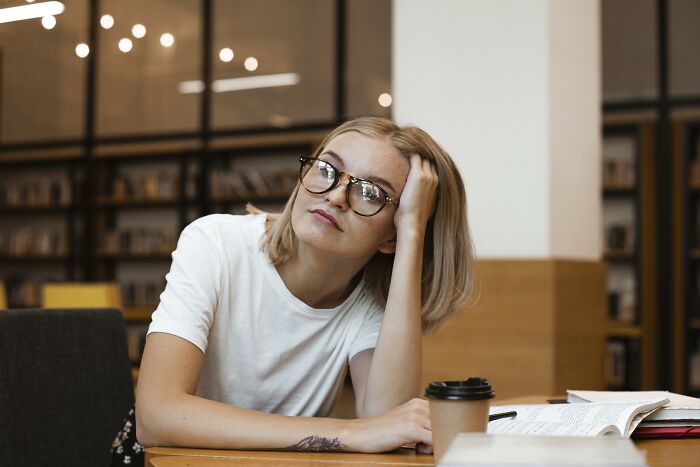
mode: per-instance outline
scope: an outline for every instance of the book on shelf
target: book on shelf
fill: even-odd
[[[9,308],[35,308],[40,306],[41,300],[41,287],[42,283],[47,282],[58,281],[58,279],[44,278],[46,279],[28,279],[15,276],[9,276],[2,279],[5,283],[7,291],[7,299]]]
[[[624,188],[632,188],[635,184],[635,171],[634,164],[630,161],[624,160],[608,159],[603,161],[603,187],[615,189]]]
[[[606,254],[611,256],[618,255],[632,255],[634,252],[634,232],[632,226],[626,223],[616,223],[608,225],[605,229],[605,244]]]
[[[127,347],[130,361],[133,363],[138,363],[141,359],[145,345],[146,336],[149,325],[147,324],[133,324],[128,326],[127,327]]]
[[[638,338],[622,338],[617,337],[608,339],[606,343],[606,349],[604,366],[605,372],[605,381],[608,388],[617,390],[638,388],[641,381],[640,366],[639,362],[640,356],[640,343]]]
[[[586,467],[642,467],[647,465],[645,453],[634,445],[631,440],[625,438],[579,437],[523,436],[459,433],[436,465],[447,467],[541,467],[552,466],[561,467],[565,466]]]
[[[669,398],[656,397],[643,400],[610,402],[595,402],[576,404],[538,404],[495,406],[490,409],[490,414],[512,411],[518,412],[515,417],[502,419],[489,422],[488,434],[567,436],[615,436],[630,437],[632,433],[642,421],[656,410],[669,403]]]
[[[267,196],[291,193],[296,181],[296,172],[289,169],[272,171],[268,170],[259,170],[254,167],[241,170],[221,171],[212,172],[210,176],[210,185],[211,193],[214,198],[232,196],[243,198],[254,196]]]
[[[121,254],[146,255],[149,254],[169,254],[175,249],[176,241],[176,235],[173,229],[136,227],[132,228],[127,228],[114,231],[105,232],[101,237],[99,248],[100,253],[108,255]]]
[[[42,207],[67,206],[71,203],[72,197],[71,183],[67,179],[63,178],[58,179],[52,178],[43,178],[38,180],[24,181],[13,181],[0,184],[0,206],[19,207]]]
[[[650,399],[665,399],[669,402],[647,416],[640,422],[633,435],[635,437],[700,437],[700,399],[665,391],[602,391],[568,390],[568,401],[573,406],[586,406],[597,403],[635,403],[635,401]]]
[[[691,188],[700,188],[700,158],[695,157],[690,163],[689,177],[688,182]]]
[[[0,233],[0,254],[15,256],[19,257],[26,256],[45,256],[58,257],[67,255],[68,251],[68,239],[66,233],[60,229],[43,229],[35,227],[28,227]]]
[[[165,289],[165,278],[160,281],[146,280],[130,281],[124,282],[119,285],[121,286],[122,300],[124,306],[135,307],[146,307],[158,302],[160,293]]]
[[[137,176],[123,173],[118,173],[115,177],[112,184],[112,192],[111,196],[117,201],[140,200],[173,200],[177,198],[179,186],[179,178],[178,174],[162,171],[155,174],[141,175]]]

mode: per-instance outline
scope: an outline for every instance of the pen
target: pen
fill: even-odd
[[[517,411],[510,411],[506,412],[489,415],[489,422],[503,418],[514,417],[517,415]]]

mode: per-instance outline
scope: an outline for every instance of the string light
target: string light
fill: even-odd
[[[231,48],[222,48],[219,53],[219,57],[221,61],[225,62],[229,62],[233,60],[234,56],[234,53]]]
[[[379,104],[383,107],[388,107],[392,105],[393,100],[391,95],[387,93],[383,93],[379,96],[378,100]]]
[[[146,34],[146,27],[142,24],[137,24],[132,27],[132,35],[136,38],[143,38]]]
[[[88,45],[84,43],[79,43],[75,48],[75,52],[78,57],[83,58],[87,57],[89,54],[90,50]]]
[[[160,42],[163,47],[171,47],[174,43],[174,36],[169,33],[165,33],[160,36]]]
[[[111,15],[107,14],[101,17],[100,22],[101,26],[105,29],[110,29],[114,24],[114,19]]]
[[[244,63],[246,70],[251,71],[255,71],[258,67],[258,60],[254,57],[247,57]]]
[[[45,29],[49,30],[53,29],[56,25],[57,22],[55,17],[50,15],[49,15],[42,17],[41,21],[42,25]]]
[[[125,53],[129,52],[132,49],[133,45],[132,41],[128,38],[123,38],[119,40],[118,46],[119,50]]]

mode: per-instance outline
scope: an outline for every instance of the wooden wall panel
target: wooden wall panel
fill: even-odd
[[[570,260],[492,260],[479,262],[480,300],[473,306],[433,335],[424,339],[424,382],[445,379],[461,379],[471,376],[487,377],[495,387],[498,399],[534,394],[555,394],[574,386],[591,389],[603,389],[603,358],[606,309],[605,267],[602,263]]]

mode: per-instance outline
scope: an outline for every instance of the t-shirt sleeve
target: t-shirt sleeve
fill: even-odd
[[[379,305],[374,304],[367,314],[365,319],[360,328],[355,339],[350,348],[348,361],[349,363],[356,354],[364,350],[375,348],[380,330],[382,321],[384,314],[383,310]]]
[[[205,352],[210,328],[212,324],[220,289],[221,265],[221,255],[217,254],[216,238],[211,226],[200,219],[187,226],[180,235],[176,249],[172,254],[172,262],[170,270],[166,276],[166,288],[160,296],[160,302],[152,317],[148,333],[161,332],[178,336],[189,341]]]

